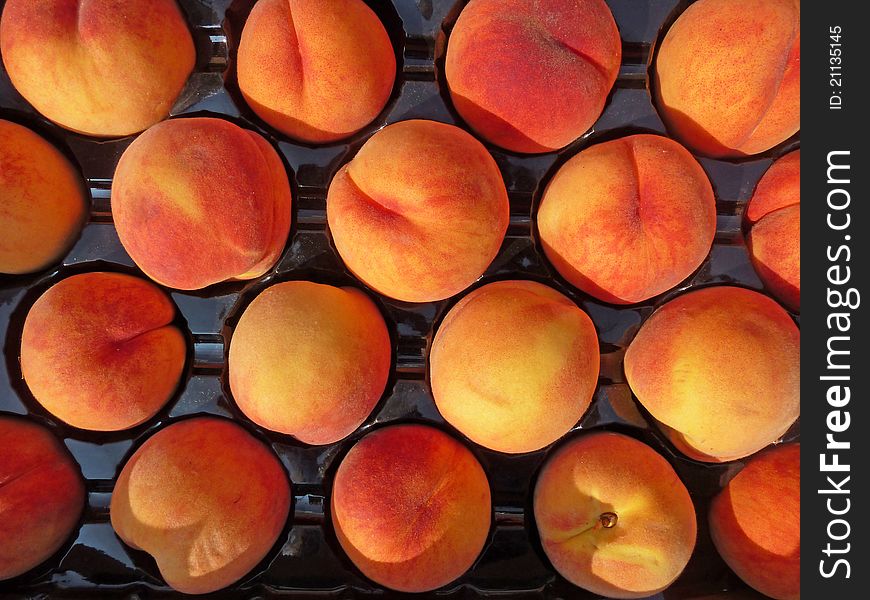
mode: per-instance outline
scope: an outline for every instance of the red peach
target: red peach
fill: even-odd
[[[333,483],[331,505],[332,520],[339,542],[352,561],[367,577],[391,589],[406,592],[425,592],[444,586],[468,570],[480,553],[489,533],[491,518],[491,497],[486,475],[473,454],[453,438],[434,428],[421,425],[392,425],[366,435],[350,451],[339,466]]]
[[[0,542],[0,581],[17,576],[39,565],[60,549],[78,524],[85,504],[85,487],[78,467],[64,447],[45,428],[20,418],[0,416]]]
[[[737,575],[755,589],[777,600],[800,600],[800,445],[795,443],[778,446],[752,458],[740,472],[731,480],[714,500],[710,509],[709,518],[712,538],[721,556]]]
[[[287,520],[291,500],[289,483],[279,460],[266,446],[233,422],[216,417],[197,417],[172,424],[153,435],[138,449],[124,466],[115,485],[110,508],[112,526],[124,542],[153,556],[166,582],[176,590],[190,594],[203,594],[223,588],[239,580],[263,559],[275,543]]]
[[[7,0],[0,21],[0,50],[6,70],[14,86],[39,112],[62,127],[88,135],[104,137],[119,137],[139,132],[167,117],[193,69],[196,59],[194,43],[183,14],[174,0]]]
[[[124,274],[95,272],[71,276],[52,286],[32,306],[26,317],[21,340],[21,368],[24,379],[37,401],[51,413],[74,427],[99,431],[116,431],[136,426],[153,417],[167,402],[177,387],[185,363],[186,347],[184,336],[173,323],[175,308],[166,295],[148,281]]]

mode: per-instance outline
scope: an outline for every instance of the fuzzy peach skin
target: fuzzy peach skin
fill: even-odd
[[[78,467],[63,446],[44,428],[21,418],[0,416],[0,542],[0,580],[12,578],[37,566],[59,550],[75,529],[83,511],[85,499],[85,487]]]
[[[624,364],[627,380],[635,396],[658,422],[665,433],[678,449],[691,458],[707,462],[724,462],[750,455],[780,438],[800,415],[800,333],[792,318],[773,300],[755,291],[729,286],[714,286],[683,294],[661,306],[642,326],[626,352]]]
[[[50,287],[32,306],[26,317],[21,340],[21,369],[25,381],[36,400],[48,411],[72,426],[94,431],[116,431],[136,426],[153,417],[165,404],[177,388],[185,362],[186,344],[184,336],[172,322],[175,316],[175,307],[161,290],[148,281],[124,274],[95,272],[71,276]]]
[[[120,240],[136,264],[151,278],[167,287],[192,290],[231,279],[244,280],[260,276],[277,263],[288,237],[291,221],[291,190],[286,170],[277,152],[263,137],[224,120],[213,118],[182,118],[160,123],[139,136],[124,152],[118,165],[112,187],[112,212]]]
[[[577,437],[558,449],[544,464],[534,490],[533,502],[535,519],[544,551],[557,571],[570,582],[596,594],[610,598],[645,598],[664,590],[681,574],[693,552],[697,527],[694,507],[687,490],[669,463],[649,446],[624,435],[607,432],[597,432]]]
[[[800,129],[800,0],[700,0],[688,6],[668,31],[659,49],[655,67],[654,93],[660,113],[671,132],[681,141],[698,152],[715,157],[738,157],[760,153],[789,138]]]
[[[364,575],[380,585],[403,592],[426,592],[446,585],[462,575],[471,567],[481,552],[489,533],[492,512],[490,490],[485,473],[471,452],[456,440],[435,428],[414,424],[389,426],[366,435],[349,451],[336,472],[331,499],[332,522],[339,542],[348,556]]]
[[[229,382],[234,399],[241,410],[256,423],[268,429],[295,436],[300,441],[311,444],[325,444],[338,441],[354,431],[369,415],[383,394],[390,373],[392,352],[390,336],[383,318],[375,304],[361,291],[348,287],[341,288],[304,281],[292,281],[273,285],[257,296],[245,310],[233,333],[229,353]]]
[[[267,123],[291,137],[310,143],[326,143],[349,136],[370,123],[384,108],[392,91],[396,74],[395,54],[389,37],[378,17],[362,0],[259,0],[253,8],[245,24],[238,50],[237,69],[239,88],[250,107]]]
[[[343,167],[333,179],[328,192],[327,217],[334,244],[348,268],[367,285],[386,296],[409,302],[438,301],[460,292],[481,276],[497,254],[507,229],[509,214],[507,193],[498,167],[483,145],[458,127],[426,120],[409,120],[388,126],[370,138],[351,161]]]
[[[800,444],[792,443],[775,447],[752,458],[743,469],[732,479],[712,502],[709,515],[711,536],[722,558],[739,577],[753,588],[776,600],[800,600]]]
[[[486,285],[473,291],[459,301],[446,316],[438,329],[431,348],[429,376],[436,405],[446,420],[474,442],[496,451],[516,453],[538,450],[557,440],[578,422],[589,406],[597,384],[600,357],[596,331],[589,316],[569,299],[553,289],[533,281],[502,281]]]
[[[14,86],[40,113],[61,126],[79,133],[101,137],[119,137],[139,132],[167,117],[193,69],[196,58],[194,44],[184,16],[175,0],[7,0],[0,22],[0,49],[5,67]]]
[[[281,463],[268,447],[231,421],[213,417],[197,417],[172,424],[151,437],[133,454],[119,475],[111,500],[110,513],[113,529],[124,542],[153,556],[166,583],[176,590],[190,594],[208,593],[235,583],[259,563],[274,545],[287,520],[291,502],[290,485]]]
[[[751,200],[746,209],[746,218],[749,224],[755,225],[767,215],[784,208],[800,203],[800,149],[791,152],[776,160],[764,174],[759,181],[755,189]]]
[[[0,232],[0,273],[21,274],[38,271],[58,261],[71,246],[79,234],[87,216],[88,205],[81,177],[67,158],[45,139],[23,126],[0,119]]]
[[[541,243],[546,255],[561,275],[578,288],[606,302],[629,304],[649,299],[677,285],[699,267],[709,252],[716,231],[716,209],[712,187],[703,169],[686,149],[668,138],[652,135],[633,135],[593,146],[576,155],[561,167],[546,188],[537,215],[537,223]]]
[[[776,160],[759,182],[747,208],[747,220],[750,226],[747,242],[753,263],[760,277],[771,293],[792,310],[800,311],[800,151],[796,150]]]
[[[445,66],[447,81],[455,109],[480,136],[500,147],[520,153],[548,152],[566,146],[589,130],[600,115],[617,76],[621,59],[621,41],[615,21],[604,0],[471,0],[461,13],[449,37]]]

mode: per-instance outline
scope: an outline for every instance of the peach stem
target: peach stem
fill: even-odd
[[[618,522],[618,517],[616,513],[610,512],[604,512],[599,516],[599,521],[602,526],[607,529],[613,528]]]

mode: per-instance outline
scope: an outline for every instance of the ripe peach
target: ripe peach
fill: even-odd
[[[327,203],[328,221],[335,245],[348,268],[366,284],[382,294],[404,301],[423,302],[440,300],[460,292],[480,277],[496,255],[506,232],[509,218],[509,205],[506,190],[496,163],[483,146],[469,134],[456,127],[431,121],[411,120],[390,125],[371,137],[352,160],[339,171],[330,185]]]
[[[263,559],[276,542],[287,520],[291,499],[289,482],[280,462],[270,449],[232,421],[213,417],[199,417],[174,423],[150,437],[131,457],[119,475],[111,500],[110,513],[113,528],[124,542],[153,556],[167,584],[183,593],[200,594],[218,590],[239,580]]]
[[[625,354],[625,372],[629,385],[639,401],[660,424],[663,431],[680,451],[693,459],[709,462],[730,461],[752,454],[780,438],[799,416],[800,400],[800,332],[790,316],[772,299],[751,290],[728,286],[716,286],[688,292],[662,305],[643,325]]]
[[[251,279],[262,275],[276,263],[285,245],[291,223],[291,191],[286,171],[277,153],[263,137],[224,120],[213,118],[184,118],[163,122],[151,128],[135,140],[123,154],[117,167],[112,190],[112,211],[120,240],[134,261],[150,278],[169,287],[192,290],[230,279]]]
[[[715,157],[737,157],[760,153],[785,140],[798,131],[800,126],[800,0],[699,0],[688,7],[671,27],[660,46],[655,66],[654,92],[661,116],[673,134],[686,145],[703,154]]]
[[[651,596],[667,588],[681,573],[692,554],[696,538],[696,518],[693,504],[688,492],[669,463],[649,446],[624,435],[607,432],[597,432],[575,438],[557,450],[547,461],[541,471],[534,492],[534,514],[544,551],[558,572],[572,583],[596,594],[612,598],[638,598]]]
[[[0,213],[0,273],[21,274],[40,270],[57,261],[68,250],[79,233],[86,218],[88,205],[81,177],[71,163],[53,146],[40,136],[25,127],[0,119]]]
[[[470,568],[480,553],[488,536],[491,520],[491,501],[489,485],[483,469],[470,451],[448,435],[432,427],[411,424],[390,426],[366,435],[351,449],[338,468],[332,490],[331,508],[332,522],[340,544],[354,564],[370,579],[391,589],[406,592],[425,592],[448,584]]]
[[[755,589],[777,600],[800,600],[800,444],[784,444],[753,457],[742,470],[729,482],[712,503],[709,518],[712,538],[721,556],[737,575]]]
[[[593,146],[576,155],[560,168],[545,190],[537,216],[538,231],[545,254],[563,277],[580,289],[606,302],[622,304],[637,303],[667,291],[688,277],[703,262],[709,251],[716,231],[716,209],[712,187],[703,169],[686,149],[665,137],[650,135],[633,135]]]
[[[196,58],[193,40],[184,17],[175,0],[7,0],[0,21],[0,54],[13,85],[40,113],[61,126],[83,134],[102,137],[119,137],[139,132],[167,117],[193,69]]]
[[[0,541],[0,580],[12,578],[34,568],[59,550],[78,524],[85,504],[85,487],[78,467],[64,447],[44,428],[20,418],[0,416]]]
[[[436,405],[446,420],[474,442],[501,452],[517,453],[537,450],[555,441],[575,425],[590,405],[599,373],[599,348],[595,329],[590,317],[569,299],[553,289],[533,281],[499,281],[476,289],[460,300],[445,317],[436,334],[430,353],[430,380]]]
[[[186,343],[183,334],[172,323],[176,312],[172,303],[159,289],[148,281],[124,274],[95,272],[75,275],[56,283],[34,303],[25,320],[21,344],[21,367],[23,376],[35,399],[51,413],[74,427],[100,431],[116,431],[136,426],[153,417],[167,402],[178,385],[185,361]]]
[[[391,94],[396,74],[395,54],[387,33],[375,13],[361,0],[258,0],[245,24],[239,46],[237,63],[239,88],[250,107],[266,122],[287,135],[306,142],[325,143],[349,136],[371,122],[383,109]]]
[[[257,424],[272,430],[291,435],[308,444],[325,444],[339,441],[357,428],[371,412],[383,394],[390,372],[392,354],[390,336],[378,308],[365,294],[353,288],[340,288],[303,281],[291,281],[271,286],[254,299],[244,312],[233,333],[229,354],[229,381],[233,396],[240,409]]]
[[[792,310],[800,311],[800,150],[790,153],[777,160],[759,181],[754,194],[747,207],[747,219],[750,229],[747,241],[753,263],[760,277],[770,292]]]
[[[532,3],[522,0],[471,0],[461,13],[449,38],[445,68],[447,81],[455,108],[474,130],[489,142],[512,151],[526,153],[548,152],[566,146],[589,130],[600,115],[617,76],[621,59],[621,41],[615,21],[604,0],[542,0]]]

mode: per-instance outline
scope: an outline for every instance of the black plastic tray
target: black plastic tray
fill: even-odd
[[[0,584],[0,597],[94,596],[157,597],[174,594],[163,582],[151,556],[125,546],[114,534],[107,515],[114,482],[127,457],[152,433],[176,420],[199,414],[223,415],[240,423],[273,448],[289,472],[295,498],[290,519],[273,550],[246,578],[216,595],[235,597],[354,597],[395,595],[364,578],[344,555],[331,528],[328,503],[331,477],[342,455],[369,429],[390,422],[420,420],[465,438],[444,422],[433,402],[427,378],[427,351],[438,322],[458,297],[437,303],[407,304],[371,294],[384,312],[394,343],[393,371],[383,399],[365,424],[343,442],[311,447],[254,425],[235,407],[226,380],[226,350],[235,324],[245,305],[265,286],[280,280],[299,279],[364,286],[348,274],[331,242],[325,219],[325,195],[332,177],[372,133],[388,123],[419,117],[465,126],[451,106],[442,66],[450,29],[465,2],[461,0],[369,0],[388,30],[397,53],[397,81],[389,104],[375,122],[344,142],[315,147],[293,142],[265,125],[243,103],[234,79],[234,50],[253,0],[179,0],[195,38],[198,55],[196,70],[173,110],[173,116],[206,115],[225,118],[264,134],[279,150],[287,164],[294,191],[293,227],[281,260],[267,275],[251,282],[220,284],[195,293],[167,290],[178,309],[178,324],[188,332],[190,349],[183,381],[175,396],[155,418],[132,430],[105,434],[74,429],[52,417],[33,398],[22,380],[19,363],[20,334],[28,309],[44,290],[63,278],[82,271],[107,270],[141,274],[119,243],[110,211],[110,183],[119,157],[134,137],[102,141],[68,132],[42,119],[14,90],[0,66],[0,117],[27,125],[56,143],[80,168],[91,196],[91,216],[77,243],[58,266],[31,276],[0,276],[0,330],[6,364],[0,369],[0,412],[21,415],[48,426],[69,447],[87,481],[88,501],[78,529],[58,554],[28,573]],[[636,132],[666,133],[649,94],[654,44],[689,2],[674,0],[608,0],[623,39],[623,63],[604,112],[590,133],[560,152],[521,156],[487,145],[502,171],[510,199],[511,222],[499,254],[478,285],[497,279],[530,278],[552,285],[576,301],[594,319],[601,345],[601,373],[593,404],[575,429],[601,428],[621,431],[647,442],[670,460],[690,490],[697,509],[699,529],[697,548],[685,572],[670,589],[652,599],[711,598],[726,590],[741,590],[741,598],[758,597],[727,569],[711,544],[706,524],[708,501],[742,464],[705,465],[682,457],[665,441],[633,398],[623,376],[622,360],[625,348],[644,319],[662,302],[687,288],[720,283],[763,289],[748,259],[742,228],[742,212],[758,180],[774,159],[799,145],[797,136],[766,153],[744,161],[699,160],[713,182],[719,219],[713,249],[699,270],[677,288],[644,304],[621,307],[597,302],[566,284],[547,263],[536,239],[533,214],[545,184],[562,163],[587,145]],[[532,516],[531,491],[537,472],[550,449],[512,456],[479,448],[466,441],[484,466],[492,488],[494,525],[483,553],[468,574],[435,594],[454,598],[487,597],[596,598],[558,576],[541,550]],[[795,425],[785,439],[798,439],[800,425]]]

